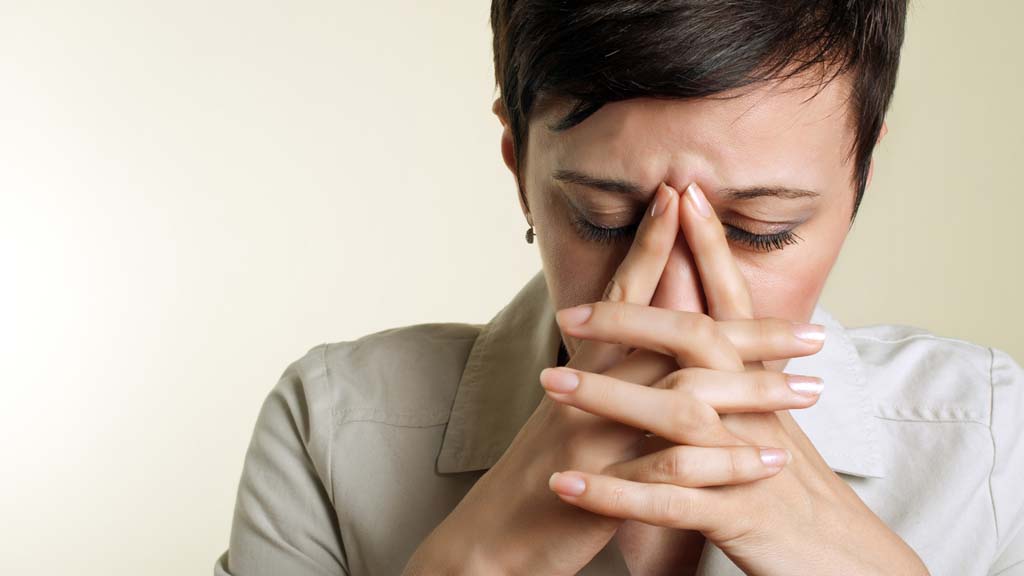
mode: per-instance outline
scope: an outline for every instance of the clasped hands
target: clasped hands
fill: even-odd
[[[825,337],[824,327],[775,319],[753,319],[751,299],[745,280],[733,256],[721,224],[700,188],[692,183],[682,195],[663,183],[637,235],[652,235],[675,218],[658,218],[673,208],[678,210],[678,224],[690,248],[703,288],[709,314],[648,306],[629,297],[635,269],[660,260],[650,254],[655,242],[629,253],[602,301],[557,311],[556,317],[563,334],[577,339],[633,348],[628,358],[601,371],[572,367],[588,365],[586,358],[573,358],[568,366],[544,369],[540,379],[550,400],[637,429],[637,457],[612,463],[597,471],[565,470],[552,474],[548,486],[565,502],[606,517],[634,520],[657,526],[699,531],[748,574],[928,574],[915,552],[861,501],[854,491],[833,472],[788,412],[815,404],[824,384],[819,379],[767,370],[762,362],[817,353]],[[646,430],[653,438],[639,437]]]
[[[820,381],[766,370],[763,363],[813,354],[822,347],[821,328],[780,319],[753,319],[750,295],[716,215],[697,185],[688,187],[684,196],[662,183],[601,301],[556,313],[563,334],[578,342],[566,366],[544,369],[539,378],[548,391],[497,462],[476,481],[447,517],[421,542],[407,563],[403,575],[450,574],[576,574],[607,545],[627,519],[667,529],[698,530],[749,575],[804,575],[928,574],[917,555],[830,469],[787,411],[814,404]],[[671,265],[675,246],[688,247],[700,277],[708,314],[685,310],[698,307],[672,300],[685,293],[678,266]],[[681,230],[687,243],[677,242]]]

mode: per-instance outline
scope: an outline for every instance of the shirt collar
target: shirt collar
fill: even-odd
[[[543,397],[538,375],[543,368],[555,366],[561,340],[543,271],[538,271],[491,321],[483,326],[469,354],[456,394],[437,460],[438,473],[456,473],[490,468],[502,455]],[[821,377],[827,385],[817,403],[809,408],[789,412],[834,471],[862,477],[885,477],[879,449],[880,432],[867,387],[864,366],[854,345],[839,323],[818,304],[810,321],[826,326],[826,339],[822,350],[815,355],[790,360],[786,367],[787,372]]]

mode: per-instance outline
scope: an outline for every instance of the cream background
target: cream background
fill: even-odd
[[[175,2],[4,0],[0,5],[0,355],[5,380],[0,410],[4,470],[0,477],[0,574],[208,574],[227,541],[238,474],[259,405],[286,365],[318,342],[350,339],[392,326],[432,321],[487,321],[541,265],[534,246],[526,245],[512,181],[500,160],[497,123],[488,111],[493,97],[488,2],[262,2],[182,0]],[[875,182],[824,298],[827,306],[847,323],[902,322],[1007,350],[1024,360],[1020,221],[1024,212],[1024,189],[1018,179],[1024,141],[1024,114],[1021,110],[1024,5],[1007,0],[976,3],[920,0],[913,11],[888,138],[879,150]]]

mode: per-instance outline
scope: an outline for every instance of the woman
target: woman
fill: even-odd
[[[502,155],[515,180],[531,244],[536,236],[544,267],[486,326],[442,322],[395,328],[350,341],[317,346],[287,369],[261,410],[241,478],[229,550],[217,561],[216,574],[928,574],[1024,575],[1024,446],[1017,431],[1024,406],[1024,370],[1003,352],[898,325],[844,329],[816,303],[871,179],[873,146],[885,135],[884,115],[894,88],[905,17],[905,0],[810,2],[566,2],[493,0],[492,15]]]

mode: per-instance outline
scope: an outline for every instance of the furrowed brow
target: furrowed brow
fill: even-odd
[[[623,195],[640,196],[646,195],[647,190],[639,184],[626,180],[611,178],[601,178],[570,169],[559,169],[553,172],[553,179],[563,182]],[[774,197],[784,199],[814,198],[820,196],[817,191],[779,186],[753,186],[741,188],[726,188],[718,189],[716,196],[729,201],[741,201],[764,197]]]
[[[643,186],[626,180],[604,178],[600,178],[582,173],[574,170],[564,169],[558,169],[553,174],[553,178],[560,181],[619,194],[637,196],[643,196],[648,192]]]

